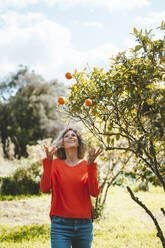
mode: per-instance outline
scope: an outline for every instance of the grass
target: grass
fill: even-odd
[[[19,248],[42,247],[50,247],[50,236],[49,238],[50,229],[49,225],[33,225],[29,226],[15,226],[13,231],[13,227],[3,226],[2,225],[0,229],[1,231],[1,239],[0,243],[2,248],[10,248],[12,247]]]
[[[94,235],[93,248],[162,248],[161,242],[159,240],[156,236],[156,229],[151,219],[142,208],[135,203],[130,197],[129,193],[123,188],[114,187],[110,189],[104,212],[104,216],[100,221],[94,222]],[[50,225],[47,223],[42,225],[18,226],[14,226],[0,225],[0,247],[5,248],[39,248],[41,247],[46,248],[50,247]],[[160,210],[160,207],[165,207],[165,199],[163,190],[160,188],[153,188],[153,186],[149,192],[139,192],[135,194],[142,200],[153,213],[159,222],[165,236],[165,223],[163,215]],[[36,201],[40,201],[42,197],[36,197]],[[51,200],[47,196],[46,200]]]
[[[41,195],[42,194],[34,195],[27,194],[27,195],[22,194],[18,195],[4,195],[0,194],[0,201],[6,201],[19,200],[29,198],[40,197]]]
[[[98,247],[109,248],[158,248],[162,247],[162,246],[159,240],[156,236],[156,230],[154,225],[152,221],[145,211],[132,200],[126,190],[120,188],[116,188],[110,190],[109,198],[104,213],[104,219],[95,225],[95,233],[94,248]],[[160,207],[165,206],[165,201],[164,192],[159,188],[159,192],[155,192],[153,188],[150,192],[140,192],[136,194],[153,212],[159,221],[163,230],[165,230],[165,224],[162,213],[161,215]]]

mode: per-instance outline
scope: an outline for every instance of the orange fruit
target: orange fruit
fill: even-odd
[[[61,105],[65,104],[65,98],[61,96],[58,98],[58,103]]]
[[[65,76],[67,79],[71,79],[72,78],[72,74],[69,72],[68,71],[65,75]]]
[[[88,99],[85,100],[86,107],[87,106],[91,106],[92,104],[92,100],[88,98]]]

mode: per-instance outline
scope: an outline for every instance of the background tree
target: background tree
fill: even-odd
[[[119,53],[112,61],[109,71],[105,72],[101,69],[93,68],[92,72],[85,68],[82,72],[75,71],[74,77],[76,81],[70,88],[69,100],[67,105],[66,112],[76,118],[82,121],[84,124],[95,136],[102,144],[105,150],[118,150],[129,151],[136,157],[137,161],[153,172],[165,190],[165,99],[165,88],[164,83],[165,75],[164,64],[165,66],[164,45],[164,38],[155,39],[152,31],[138,31],[134,28],[133,33],[135,37],[137,44],[134,48],[130,49],[129,53],[125,52]],[[157,225],[158,235],[164,247],[165,240]],[[92,105],[88,108],[83,102],[89,97],[92,101]],[[164,30],[165,25],[163,21],[161,26],[158,30],[160,35]],[[122,136],[122,141],[119,140]]]
[[[29,144],[36,144],[37,140],[41,140],[48,137],[55,137],[57,132],[63,127],[62,115],[58,113],[57,103],[58,98],[61,93],[65,94],[65,87],[60,85],[56,80],[48,83],[40,76],[30,72],[26,71],[25,73],[21,74],[15,79],[15,74],[11,80],[13,83],[16,79],[17,82],[12,84],[10,83],[3,84],[3,88],[1,96],[0,109],[0,135],[1,141],[3,145],[3,150],[6,157],[9,157],[9,145],[11,141],[14,145],[14,156],[18,158],[22,156],[27,156],[26,145]],[[11,88],[12,94],[10,91]]]
[[[27,82],[28,81],[24,80],[24,76],[25,76],[28,70],[28,68],[26,66],[20,65],[18,70],[14,73],[9,73],[0,83],[0,98],[1,102],[7,102],[10,97],[16,94],[16,93],[19,88],[24,86]]]

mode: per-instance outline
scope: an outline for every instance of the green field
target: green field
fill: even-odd
[[[152,221],[145,211],[132,200],[126,189],[117,187],[112,187],[109,191],[108,199],[107,200],[103,218],[100,221],[94,222],[94,235],[93,248],[161,248],[162,246],[160,241],[156,236],[156,229]],[[0,225],[0,248],[7,248],[46,248],[50,247],[50,224],[49,221],[42,224],[22,225],[16,225],[6,224]],[[165,219],[159,208],[161,207],[165,207],[165,196],[163,190],[160,188],[151,188],[150,192],[139,192],[135,194],[147,205],[159,222],[165,236]],[[44,195],[39,197],[30,198],[32,202],[32,207],[36,203],[39,209],[39,205],[46,201],[49,206],[50,196]],[[29,214],[36,214],[29,209]],[[18,204],[21,200],[17,200]],[[8,216],[10,213],[9,209]],[[42,216],[40,216],[41,220]]]

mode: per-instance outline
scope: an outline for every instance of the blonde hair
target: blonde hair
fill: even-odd
[[[63,144],[64,136],[67,132],[71,130],[72,131],[75,133],[78,139],[78,143],[79,145],[77,149],[78,149],[78,157],[79,159],[83,159],[85,154],[86,149],[86,145],[82,138],[82,137],[79,131],[72,128],[68,128],[66,129],[60,133],[58,137],[54,143],[55,145],[58,149],[55,154],[57,158],[62,159],[62,160],[66,159],[65,148],[64,150]]]

